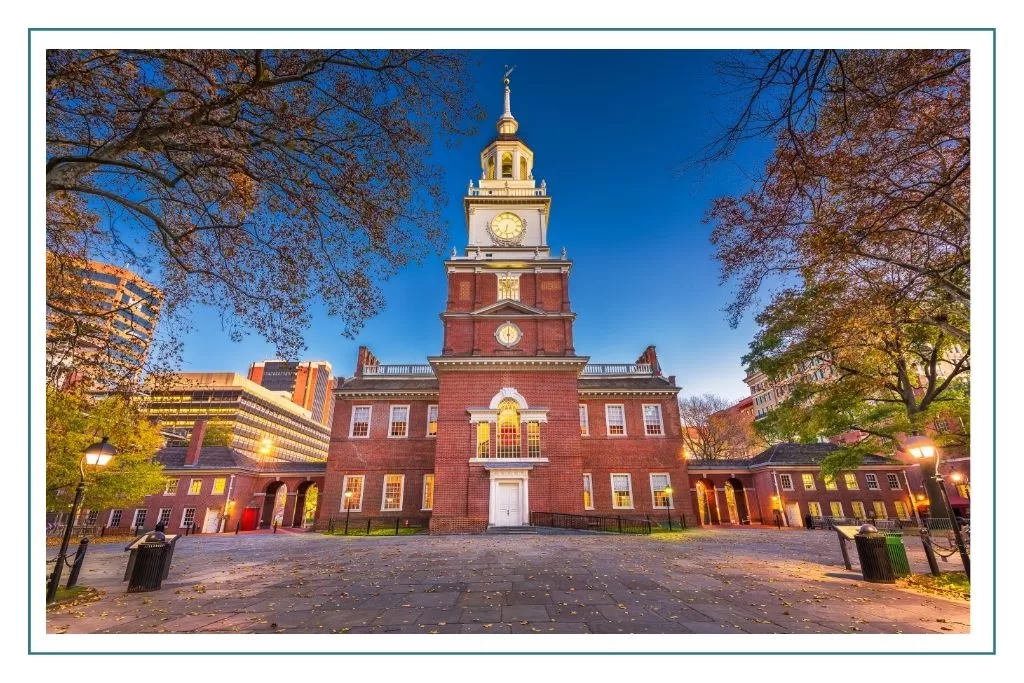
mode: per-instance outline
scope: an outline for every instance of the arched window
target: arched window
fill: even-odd
[[[512,155],[509,151],[502,155],[502,178],[507,178],[511,179],[513,176],[513,164]]]
[[[493,156],[490,156],[487,161],[487,179],[495,180],[495,160]]]
[[[518,402],[514,399],[509,398],[503,400],[499,403],[497,425],[498,432],[497,457],[502,458],[520,458],[520,418]]]
[[[490,425],[486,422],[480,422],[477,428],[477,458],[490,458]]]
[[[528,172],[527,161],[525,157],[520,157],[519,172],[519,179],[524,180],[528,179]]]

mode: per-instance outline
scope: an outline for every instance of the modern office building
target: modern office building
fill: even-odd
[[[333,398],[331,394],[334,382],[331,364],[326,361],[313,361],[291,362],[276,360],[266,360],[251,364],[248,373],[248,379],[272,391],[287,394],[295,404],[311,411],[313,419],[330,428],[333,413]]]

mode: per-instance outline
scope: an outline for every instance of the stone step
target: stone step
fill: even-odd
[[[537,532],[536,528],[532,526],[496,526],[490,525],[487,529],[487,533],[492,534],[517,535],[518,534],[536,534]]]

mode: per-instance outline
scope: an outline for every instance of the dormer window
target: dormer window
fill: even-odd
[[[502,156],[502,167],[501,171],[502,173],[501,177],[511,179],[513,178],[513,160],[511,152],[505,152]]]
[[[498,275],[498,299],[520,300],[519,277],[516,275]]]

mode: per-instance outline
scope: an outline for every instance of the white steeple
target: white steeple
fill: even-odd
[[[515,134],[518,129],[518,124],[511,112],[510,99],[510,81],[509,77],[515,67],[507,68],[503,81],[504,83],[504,111],[497,124],[497,129],[500,134]]]

